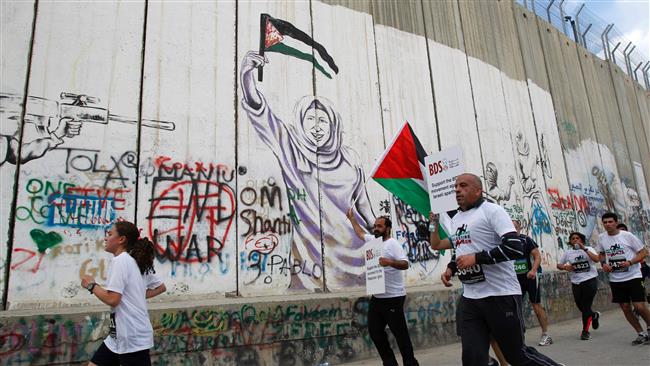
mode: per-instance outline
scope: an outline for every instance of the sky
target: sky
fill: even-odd
[[[566,5],[567,13],[573,15],[579,6],[584,3],[590,14],[597,16],[604,23],[614,23],[617,30],[627,41],[617,40],[612,42],[615,44],[619,41],[622,43],[621,48],[625,46],[630,41],[636,46],[634,58],[644,62],[650,60],[650,0],[597,0],[575,1],[566,0]]]

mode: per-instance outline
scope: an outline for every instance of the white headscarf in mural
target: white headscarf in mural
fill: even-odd
[[[294,111],[295,117],[292,124],[288,126],[289,133],[293,143],[292,146],[294,148],[297,166],[300,171],[308,173],[312,171],[312,166],[316,166],[318,157],[318,167],[321,169],[333,169],[337,167],[341,164],[341,159],[350,160],[350,153],[347,147],[342,144],[342,130],[340,127],[341,117],[333,108],[333,103],[327,99],[322,97],[305,96],[297,102]],[[321,112],[326,114],[330,122],[330,135],[322,147],[317,147],[308,137],[307,132],[304,127],[304,119],[307,112],[314,108]]]

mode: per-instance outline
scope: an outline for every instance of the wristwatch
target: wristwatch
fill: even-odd
[[[98,284],[94,282],[89,283],[85,288],[91,293],[89,294],[93,294],[94,287]]]

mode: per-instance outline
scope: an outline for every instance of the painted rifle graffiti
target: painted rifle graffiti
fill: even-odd
[[[106,124],[110,122],[118,122],[136,125],[138,121],[133,118],[112,114],[105,108],[92,105],[100,102],[99,98],[78,94],[63,92],[60,95],[61,101],[55,101],[48,99],[32,96],[27,96],[27,103],[23,103],[23,96],[7,93],[0,93],[0,120],[20,118],[24,106],[25,114],[24,122],[33,125],[39,137],[31,141],[22,141],[20,160],[23,164],[32,160],[40,158],[50,151],[63,143],[65,139],[73,138],[79,134],[83,124],[88,123]],[[18,129],[12,135],[0,135],[0,166],[6,162],[16,164],[18,157]],[[176,128],[174,122],[143,119],[142,126],[172,131]]]

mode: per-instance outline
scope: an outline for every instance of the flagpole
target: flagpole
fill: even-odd
[[[260,16],[260,36],[259,51],[259,55],[264,58],[265,49],[266,31],[266,24],[267,14],[262,13]],[[261,64],[258,68],[258,81],[261,82],[263,81],[263,68],[264,64]]]
[[[357,196],[353,197],[351,204],[351,207],[354,206],[357,200],[364,191],[367,184],[369,180],[365,180],[364,184],[363,185],[359,191],[356,195]]]

